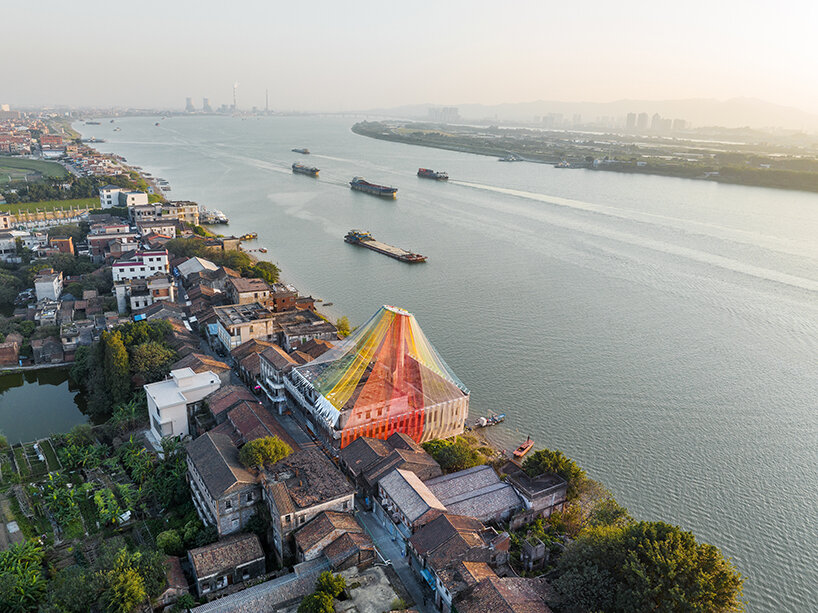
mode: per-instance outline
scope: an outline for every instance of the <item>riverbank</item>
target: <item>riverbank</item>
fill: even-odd
[[[547,132],[523,129],[475,128],[460,126],[432,127],[428,125],[403,122],[358,122],[351,128],[355,134],[381,140],[493,157],[506,161],[551,164],[563,169],[654,175],[757,187],[818,192],[818,159],[803,159],[803,152],[794,151],[789,154],[759,150],[747,145],[732,150],[723,143],[706,144],[674,139],[670,142],[640,142],[609,134],[597,139],[584,134]]]

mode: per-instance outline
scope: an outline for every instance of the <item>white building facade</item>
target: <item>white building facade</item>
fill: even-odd
[[[146,392],[150,421],[150,432],[157,441],[169,436],[184,436],[189,435],[188,416],[196,410],[207,395],[219,389],[220,381],[219,376],[211,371],[196,374],[190,367],[171,371],[170,378],[164,381],[143,385]]]

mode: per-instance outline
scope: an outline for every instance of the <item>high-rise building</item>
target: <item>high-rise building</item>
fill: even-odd
[[[638,115],[637,122],[637,128],[640,130],[644,130],[648,128],[649,117],[647,113],[643,112]]]
[[[657,131],[661,129],[661,123],[662,119],[660,114],[656,113],[651,117],[651,130]]]
[[[202,100],[202,108],[203,112],[207,113],[211,113],[214,111],[213,110],[210,105],[209,100],[208,98],[204,97]]]
[[[460,120],[459,111],[458,107],[440,107],[438,108],[430,108],[428,112],[430,120],[443,123],[453,123]]]
[[[687,129],[687,122],[683,119],[678,118],[673,120],[672,127],[673,131],[681,131]]]
[[[627,113],[626,124],[626,129],[630,130],[634,130],[636,127],[637,117],[636,113]]]
[[[186,100],[186,104],[185,111],[189,113],[195,112],[195,108],[192,102],[192,98],[187,96]]]

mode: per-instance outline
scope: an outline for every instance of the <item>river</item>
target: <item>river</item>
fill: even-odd
[[[98,148],[125,156],[129,162],[171,182],[171,198],[192,200],[227,213],[232,234],[258,231],[260,244],[300,290],[333,302],[332,316],[346,315],[357,326],[384,303],[413,311],[428,337],[471,391],[472,417],[494,410],[509,416],[490,436],[510,448],[530,434],[538,445],[561,449],[607,485],[636,518],[669,521],[720,547],[746,576],[745,594],[751,611],[816,611],[818,576],[818,367],[818,195],[660,177],[559,169],[532,163],[499,163],[493,158],[373,140],[350,133],[353,117],[234,118],[226,117],[124,118],[97,126],[76,125],[85,135],[108,140]],[[369,229],[377,239],[429,256],[428,264],[410,266],[342,242],[350,228]],[[400,188],[395,202],[351,191],[346,183],[355,175]],[[448,171],[452,180],[443,184],[414,176],[419,166]],[[289,167],[295,159],[319,166],[320,179],[292,174]],[[293,147],[310,147],[312,156],[291,153]]]

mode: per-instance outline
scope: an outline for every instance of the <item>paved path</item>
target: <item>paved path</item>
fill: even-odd
[[[419,581],[413,570],[409,567],[408,560],[402,553],[399,547],[372,512],[360,510],[356,516],[370,535],[376,547],[384,558],[391,561],[392,566],[406,589],[415,601],[414,609],[423,613],[435,613],[431,596],[426,603],[424,598],[428,592]]]

